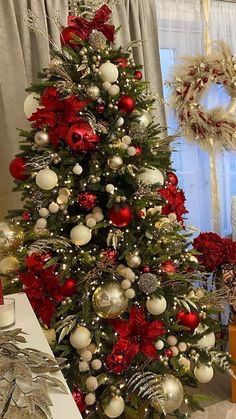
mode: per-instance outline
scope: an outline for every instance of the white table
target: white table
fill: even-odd
[[[23,346],[34,348],[53,355],[50,347],[44,335],[27,297],[25,293],[16,293],[8,296],[15,299],[16,313],[16,321],[15,325],[8,329],[20,328],[29,335],[25,337],[27,341]],[[60,371],[54,374],[54,376],[62,381],[68,389],[68,393],[66,394],[58,390],[50,392],[50,397],[54,406],[51,407],[51,412],[54,419],[81,419],[82,417],[78,409],[72,396],[62,373]]]

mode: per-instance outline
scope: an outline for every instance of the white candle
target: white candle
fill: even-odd
[[[4,298],[4,304],[2,305],[0,305],[0,328],[4,328],[13,325],[15,322],[15,300],[11,298]]]

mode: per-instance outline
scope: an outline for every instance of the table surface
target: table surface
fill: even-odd
[[[27,335],[25,337],[27,342],[21,346],[34,348],[53,355],[52,351],[43,333],[39,323],[36,317],[25,293],[16,293],[8,296],[15,299],[16,315],[16,324],[8,329],[21,328]],[[54,419],[81,419],[82,417],[77,407],[65,380],[63,374],[59,371],[53,375],[64,383],[68,390],[68,393],[63,393],[59,390],[51,391],[50,396],[53,405],[51,408],[51,412]]]

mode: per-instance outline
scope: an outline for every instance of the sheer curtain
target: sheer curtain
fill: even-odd
[[[156,0],[158,21],[159,41],[162,70],[163,80],[170,80],[173,65],[181,56],[192,55],[203,52],[203,31],[200,4],[200,0],[160,0]],[[194,225],[203,231],[213,230],[211,205],[210,172],[209,155],[196,144],[189,143],[183,138],[175,142],[174,146],[178,153],[172,152],[173,165],[177,171],[181,187],[185,190],[187,201],[187,206],[189,210],[188,223]],[[230,215],[230,205],[232,195],[236,194],[236,153],[221,153],[217,158],[218,184],[220,194],[221,222],[221,229],[220,233],[224,236],[231,232]],[[210,23],[211,41],[223,39],[228,42],[236,54],[236,4],[212,0],[211,4]],[[222,87],[212,84],[202,99],[202,103],[209,108],[223,103],[229,104],[229,98]],[[177,127],[174,116],[167,104],[166,110],[169,129],[173,132]],[[165,86],[164,91],[166,101],[168,102],[169,91]]]

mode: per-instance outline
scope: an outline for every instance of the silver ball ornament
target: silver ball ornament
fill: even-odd
[[[179,409],[183,401],[184,397],[184,392],[183,387],[179,379],[174,376],[170,374],[167,374],[161,379],[160,384],[163,386],[166,399],[164,403],[165,409],[167,413],[172,413],[177,409]]]
[[[119,156],[113,156],[108,159],[108,165],[112,170],[116,171],[120,169],[122,167],[123,163],[123,159]]]
[[[100,90],[96,85],[93,85],[89,86],[86,90],[87,95],[90,99],[95,100],[99,98],[100,94]]]
[[[127,263],[130,268],[138,268],[140,266],[141,262],[141,257],[139,255],[133,254],[129,254],[131,255],[128,255],[126,259]]]
[[[41,130],[35,133],[34,140],[35,144],[41,147],[44,147],[48,145],[49,143],[49,136],[47,132],[42,130]]]
[[[147,294],[150,294],[156,291],[158,287],[158,281],[159,283],[157,276],[151,273],[145,273],[141,275],[139,279],[138,284],[140,291],[141,291]]]

